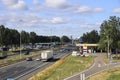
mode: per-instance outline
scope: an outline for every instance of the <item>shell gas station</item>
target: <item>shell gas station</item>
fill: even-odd
[[[81,44],[77,44],[75,45],[79,48],[80,54],[84,54],[82,55],[89,53],[93,53],[98,46],[98,44],[88,44],[85,43]]]

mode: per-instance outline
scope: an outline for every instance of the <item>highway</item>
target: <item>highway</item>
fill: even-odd
[[[6,57],[8,58],[0,59],[0,61],[3,61],[10,58],[13,58],[20,55],[20,54],[19,52],[14,53],[16,52],[13,53],[15,54],[11,54]],[[32,52],[42,51],[40,50],[30,50],[30,54]],[[25,52],[24,50],[21,54],[22,54],[23,56]]]
[[[54,53],[56,53],[56,55],[54,55],[54,59],[47,62],[37,61],[36,61],[34,57],[33,61],[24,61],[14,64],[10,65],[0,69],[0,80],[6,80],[8,78],[14,78],[16,80],[16,79],[19,80],[26,80],[37,72],[40,71],[49,66],[59,59],[60,58],[61,58],[69,54],[71,52],[69,51],[62,52],[58,51]]]

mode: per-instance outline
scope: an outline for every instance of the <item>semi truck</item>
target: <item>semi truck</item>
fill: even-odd
[[[52,50],[48,50],[41,53],[41,61],[48,61],[49,59],[53,59],[53,51]]]

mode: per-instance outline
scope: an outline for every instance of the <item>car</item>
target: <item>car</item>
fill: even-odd
[[[36,58],[36,61],[40,61],[41,59],[40,58]]]
[[[28,57],[27,56],[26,61],[32,61],[33,60],[32,57]]]
[[[5,80],[15,80],[12,78],[8,78]]]
[[[25,51],[24,55],[29,55],[29,51],[27,51],[29,50]]]
[[[72,56],[80,56],[80,53],[77,51],[73,51],[72,54]]]

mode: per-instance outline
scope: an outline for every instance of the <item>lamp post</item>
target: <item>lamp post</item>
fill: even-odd
[[[108,51],[107,56],[109,59],[109,45],[110,47],[109,38],[107,35],[107,47],[108,48],[107,51],[108,49],[107,53]]]
[[[20,32],[20,61],[21,59],[21,30]]]
[[[22,50],[21,42],[22,44],[21,39],[22,41],[21,36],[22,29],[20,32],[20,43],[19,41],[20,45],[20,60],[22,59],[22,55],[21,52],[22,54],[21,48]],[[19,22],[22,22],[24,20],[19,20]]]

